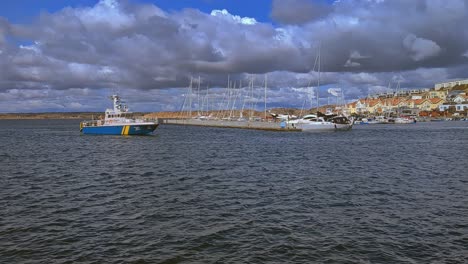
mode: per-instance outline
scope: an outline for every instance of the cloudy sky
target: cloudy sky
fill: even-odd
[[[0,2],[0,112],[89,111],[101,111],[110,104],[106,97],[116,91],[126,99],[133,111],[152,111],[179,110],[184,103],[191,77],[195,78],[193,91],[198,91],[197,81],[200,76],[200,95],[213,104],[222,99],[229,80],[248,104],[262,101],[264,81],[267,75],[268,106],[301,107],[304,103],[311,104],[316,99],[310,87],[316,87],[320,75],[320,103],[330,100],[329,88],[341,88],[346,99],[350,100],[370,94],[396,88],[399,81],[401,88],[422,88],[433,87],[435,83],[453,79],[468,78],[468,0],[335,0],[190,0],[184,1],[162,0],[84,0],[56,1],[17,0]],[[254,92],[246,87],[252,79],[254,84]]]

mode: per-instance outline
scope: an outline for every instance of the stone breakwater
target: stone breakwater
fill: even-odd
[[[290,127],[282,128],[279,122],[274,122],[249,121],[240,121],[218,120],[210,120],[188,119],[160,119],[160,124],[180,125],[199,126],[216,127],[227,128],[250,129],[258,130],[279,131],[289,131],[298,132],[302,130]]]

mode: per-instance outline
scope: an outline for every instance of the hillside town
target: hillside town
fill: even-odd
[[[466,118],[468,110],[468,79],[436,84],[434,88],[428,89],[398,90],[400,91],[379,94],[360,99],[347,105],[342,110],[350,115],[361,116],[399,116],[404,115],[408,116],[429,117]],[[322,112],[327,110],[321,108]]]

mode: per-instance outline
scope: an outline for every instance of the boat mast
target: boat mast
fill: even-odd
[[[265,74],[265,81],[264,96],[264,110],[265,122],[267,118],[267,74]]]
[[[197,99],[197,116],[200,117],[200,84],[201,80],[199,75],[198,77],[198,84]]]
[[[240,112],[240,117],[238,118],[242,119],[243,117],[243,113],[246,101],[246,99],[248,96],[248,90],[247,92],[247,96],[244,95],[243,98],[241,95],[241,97],[243,100],[242,106]],[[249,86],[250,88],[250,83]]]
[[[209,102],[210,104],[209,97],[209,86],[207,85],[206,89],[206,93],[205,98],[206,99],[202,100],[202,113],[203,115],[204,106],[206,107],[206,111],[205,109],[206,115],[209,115],[210,107]]]
[[[191,118],[192,114],[192,85],[193,79],[191,76],[189,91],[190,91],[189,94],[189,118]]]
[[[254,77],[255,76],[251,75],[250,86],[250,113],[249,120],[250,122],[253,118],[254,108],[254,99],[253,101],[254,95],[253,87],[254,85]]]
[[[318,56],[318,79],[316,92],[317,92],[316,96],[317,100],[317,114],[319,111],[319,96],[320,78],[320,74],[321,68],[320,70],[321,64],[321,43],[319,43]]]

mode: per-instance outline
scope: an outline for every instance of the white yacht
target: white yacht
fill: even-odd
[[[310,114],[298,119],[288,121],[288,125],[294,128],[300,129],[305,132],[320,131],[344,131],[352,129],[354,122],[354,118],[348,118],[344,116],[339,116],[333,115],[329,116],[323,115]]]

